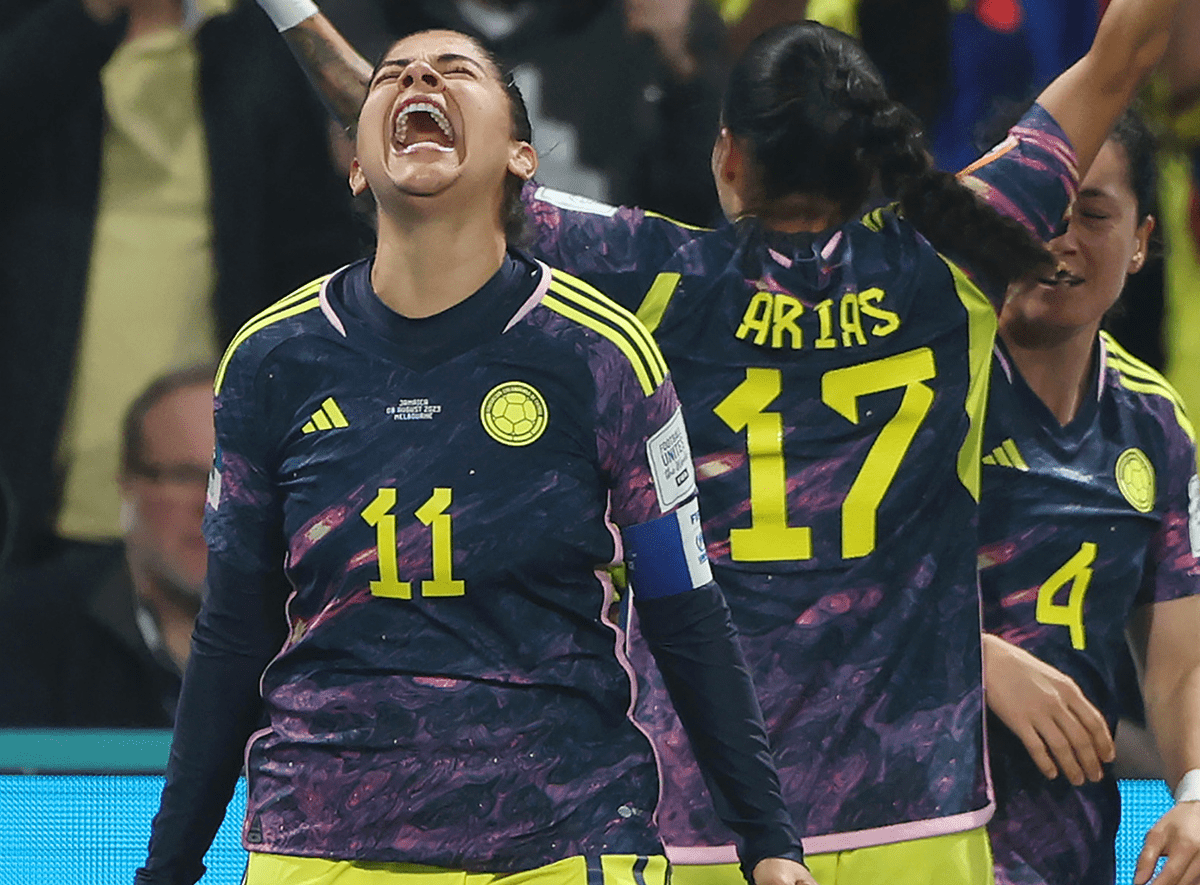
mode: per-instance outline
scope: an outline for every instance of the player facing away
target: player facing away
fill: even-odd
[[[1177,395],[1157,372],[1129,355],[1099,327],[1130,274],[1139,270],[1147,257],[1154,187],[1154,141],[1136,114],[1126,112],[1084,179],[1065,231],[1049,245],[1057,260],[1056,272],[1016,284],[1001,315],[984,441],[980,571],[984,607],[986,682],[991,711],[988,741],[998,808],[989,825],[999,882],[1005,885],[1083,885],[1113,881],[1120,802],[1115,778],[1103,764],[1112,760],[1111,732],[1119,715],[1116,668],[1124,658],[1127,629],[1141,660],[1147,714],[1179,803],[1148,833],[1133,882],[1146,883],[1160,854],[1169,858],[1156,883],[1200,883],[1200,644],[1200,496],[1194,432]]]
[[[531,202],[537,229],[535,249],[631,305],[638,305],[673,365],[695,445],[709,557],[729,588],[730,603],[756,673],[784,784],[819,879],[842,882],[991,882],[993,866],[983,827],[992,809],[984,761],[975,512],[980,470],[982,415],[997,309],[1008,279],[1046,255],[1028,237],[1049,238],[1075,190],[1074,159],[1085,170],[1140,77],[1161,54],[1173,1],[1114,0],[1090,54],[1045,91],[1038,106],[966,184],[1025,230],[1014,232],[929,168],[911,118],[890,102],[857,47],[810,24],[775,33],[742,63],[731,89],[713,166],[731,223],[713,232],[689,230],[640,210],[590,207],[543,193]],[[718,826],[660,694],[638,709],[657,713],[660,749],[673,757],[658,822],[676,861],[731,861],[730,835]],[[336,59],[340,50],[323,17],[310,15],[288,32],[302,60]],[[874,173],[902,206],[858,217]],[[733,881],[735,867],[676,865],[675,879]],[[309,69],[328,86],[345,62]]]
[[[246,883],[482,883],[511,874],[516,882],[665,884],[667,866],[653,821],[660,789],[654,747],[630,716],[635,689],[621,631],[608,616],[614,598],[606,569],[623,553],[637,586],[637,609],[729,823],[740,833],[746,875],[759,885],[812,885],[770,761],[761,718],[722,598],[706,562],[686,431],[661,354],[637,319],[595,291],[506,246],[504,219],[536,165],[523,106],[477,43],[454,32],[423,32],[394,43],[374,73],[359,119],[351,187],[376,197],[379,233],[375,256],[313,282],[248,322],[230,346],[216,377],[217,452],[206,514],[210,590],[196,629],[162,800],[139,883],[194,883],[243,763],[249,795],[242,840],[250,852]]]

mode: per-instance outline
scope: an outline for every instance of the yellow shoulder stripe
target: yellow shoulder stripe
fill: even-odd
[[[615,344],[624,354],[633,368],[645,395],[649,396],[661,385],[667,374],[665,362],[649,334],[633,315],[588,285],[554,270],[549,292],[542,300],[545,305],[561,315],[591,329]],[[576,283],[590,291],[580,292],[571,282]]]
[[[656,331],[681,279],[681,274],[674,272],[663,272],[658,274],[645,296],[636,313],[637,318],[642,321],[648,331],[652,333]]]
[[[1107,333],[1102,332],[1108,351],[1109,362],[1117,370],[1122,386],[1135,392],[1159,396],[1168,400],[1172,405],[1177,422],[1191,440],[1196,440],[1194,427],[1188,416],[1181,396],[1160,373],[1142,361],[1134,357],[1123,348]]]
[[[281,300],[271,307],[257,315],[245,324],[234,337],[218,366],[214,383],[214,393],[220,393],[226,371],[233,354],[237,348],[255,333],[276,322],[305,312],[319,306],[319,299],[316,295],[324,278],[322,278]]]
[[[657,345],[641,321],[631,312],[583,280],[556,269],[552,276],[550,290],[560,296],[559,300],[567,302],[592,317],[593,321],[605,324],[627,339],[639,356],[657,387],[668,372],[667,365]]]

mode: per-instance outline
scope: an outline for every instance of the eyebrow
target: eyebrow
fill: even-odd
[[[487,72],[478,61],[468,56],[457,53],[443,53],[434,59],[435,63],[443,64],[455,62],[466,62],[485,73]],[[412,58],[387,59],[380,63],[372,79],[372,83],[385,70],[393,68],[403,69],[413,62]]]

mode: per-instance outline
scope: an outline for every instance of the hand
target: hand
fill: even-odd
[[[695,75],[697,65],[688,47],[692,10],[696,0],[624,0],[626,29],[632,34],[646,34],[652,37],[663,60],[681,79],[686,80]]]
[[[1102,763],[1114,761],[1115,750],[1111,734],[1103,717],[1070,677],[1024,650],[993,635],[983,635],[985,686],[988,706],[1022,741],[1036,765],[1047,778],[1056,778],[1061,770],[1072,785],[1079,786],[1086,780],[1100,781],[1104,775]]]
[[[765,858],[757,863],[753,870],[753,885],[818,885],[807,867],[796,861],[784,858]]]
[[[1150,879],[1159,858],[1165,856],[1169,858],[1155,881],[1155,885],[1200,885],[1200,801],[1188,801],[1176,804],[1172,809],[1165,813],[1146,835],[1143,848],[1139,856],[1133,878],[1134,885],[1145,885]]]

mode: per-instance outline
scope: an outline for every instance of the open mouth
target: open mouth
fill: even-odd
[[[394,123],[393,136],[395,143],[403,154],[420,149],[431,149],[447,152],[453,151],[455,144],[455,134],[452,126],[444,111],[433,102],[425,100],[413,100],[404,104],[398,112]]]
[[[1051,277],[1040,277],[1037,281],[1041,284],[1048,287],[1056,287],[1060,286],[1075,287],[1081,285],[1085,280],[1077,276],[1064,269],[1060,269]]]

